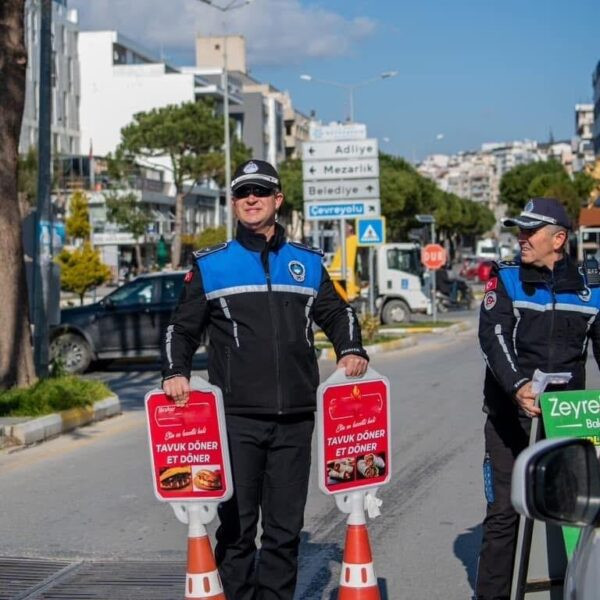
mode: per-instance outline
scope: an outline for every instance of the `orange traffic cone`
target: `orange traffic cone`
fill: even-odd
[[[380,600],[380,596],[374,569],[366,524],[347,524],[346,539],[340,581],[338,600]]]
[[[185,600],[226,600],[208,535],[205,534],[197,537],[188,536],[188,553]]]

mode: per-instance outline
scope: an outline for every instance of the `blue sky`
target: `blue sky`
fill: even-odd
[[[369,136],[379,137],[381,149],[413,161],[435,152],[447,153],[477,148],[484,142],[529,139],[547,141],[551,130],[555,139],[570,139],[574,133],[574,104],[592,101],[592,72],[600,58],[597,32],[600,13],[599,0],[396,0],[254,0],[249,6],[227,13],[227,32],[246,36],[251,75],[291,94],[295,106],[307,115],[312,108],[322,121],[343,120],[348,114],[348,91],[332,86],[299,80],[301,74],[346,84],[355,84],[395,69],[399,76],[354,89],[355,120],[367,123]],[[79,9],[81,29],[115,28],[177,64],[193,64],[195,34],[223,34],[223,13],[194,0],[69,0],[69,5]],[[226,0],[213,0],[223,6]]]

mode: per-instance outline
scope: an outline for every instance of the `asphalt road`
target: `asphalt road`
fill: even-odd
[[[474,330],[456,335],[430,335],[414,348],[373,356],[372,366],[390,379],[392,394],[393,452],[393,476],[390,484],[379,490],[383,500],[382,515],[368,524],[376,572],[384,599],[464,600],[471,597],[484,507],[481,475],[483,415],[480,411],[483,365]],[[123,398],[124,414],[31,448],[0,453],[0,531],[0,557],[50,557],[74,561],[185,561],[186,526],[177,522],[169,506],[155,500],[151,487],[143,404],[144,394],[159,383],[154,365],[119,366],[91,376],[103,378]],[[332,499],[318,490],[314,465],[306,513],[296,600],[334,599],[343,551],[345,520]],[[600,387],[596,368],[590,370],[589,387]],[[323,378],[333,371],[334,363],[322,363]],[[172,596],[151,596],[168,600]]]

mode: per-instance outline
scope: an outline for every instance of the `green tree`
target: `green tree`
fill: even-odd
[[[581,201],[574,183],[563,169],[562,172],[542,174],[533,179],[528,188],[529,197],[537,197],[544,196],[556,198],[564,205],[571,219],[576,221],[579,216],[579,211],[581,207]]]
[[[84,295],[88,290],[101,284],[110,279],[111,273],[109,267],[102,263],[98,251],[93,248],[89,241],[85,241],[82,246],[71,251],[64,249],[60,252],[56,259],[57,263],[61,266],[61,288],[67,291],[71,291],[79,295],[81,304],[83,304]]]
[[[66,220],[66,234],[75,242],[86,240],[90,238],[91,228],[89,218],[89,210],[87,196],[82,190],[76,190],[69,199],[69,216]]]
[[[26,155],[19,157],[17,171],[17,181],[19,200],[22,215],[25,216],[31,207],[33,207],[36,201],[37,195],[38,158],[36,149],[31,146]]]
[[[132,192],[121,194],[117,192],[112,192],[104,194],[107,210],[107,219],[111,222],[116,224],[123,230],[131,233],[135,240],[135,250],[138,269],[142,269],[142,261],[141,248],[139,239],[144,236],[147,230],[148,226],[152,221],[152,217],[147,207],[140,202],[138,196]]]
[[[505,173],[502,177],[500,182],[499,189],[500,194],[499,201],[507,206],[507,213],[511,216],[518,214],[523,208],[531,196],[530,195],[530,186],[534,179],[542,175],[563,174],[567,175],[562,164],[554,160],[548,161],[536,162],[518,166]]]
[[[280,177],[283,192],[285,196],[285,200],[280,212],[284,215],[288,215],[294,210],[303,214],[304,209],[302,161],[299,159],[287,159],[279,165],[278,170]]]
[[[173,268],[181,265],[181,249],[183,229],[185,184],[211,177],[222,181],[223,163],[222,147],[224,136],[223,119],[216,113],[214,103],[208,99],[195,102],[189,102],[176,106],[172,105],[135,114],[132,122],[121,130],[122,141],[118,151],[125,157],[147,160],[158,157],[168,157],[176,192],[174,235],[171,250]],[[242,148],[240,144],[234,141],[232,146],[235,165]]]
[[[22,242],[21,217],[19,205],[17,180],[18,150],[26,88],[27,51],[24,36],[24,18],[25,0],[3,0],[0,5],[0,205],[0,306],[0,388],[23,387],[33,384],[36,379],[32,351],[27,289]]]

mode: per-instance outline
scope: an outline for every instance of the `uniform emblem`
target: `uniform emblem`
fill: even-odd
[[[249,174],[257,172],[259,169],[258,164],[257,166],[255,162],[250,162],[244,167],[243,171],[244,173]]]
[[[529,200],[525,206],[524,208],[524,212],[532,212],[534,209],[534,204],[532,200]]]
[[[184,281],[185,283],[189,283],[192,280],[193,276],[193,270],[192,272],[191,270],[187,272],[184,277]]]
[[[488,291],[484,296],[483,305],[486,310],[490,310],[496,305],[497,301],[497,296],[496,292],[492,291]]]
[[[288,267],[291,274],[295,281],[300,282],[304,282],[306,274],[306,270],[304,265],[298,261],[293,260],[289,262]]]
[[[580,300],[584,302],[589,302],[591,298],[591,290],[587,287],[584,288],[584,289],[580,291],[577,295]]]
[[[496,277],[491,277],[486,283],[485,288],[485,292],[489,292],[495,290],[497,287],[498,282],[498,278]]]

